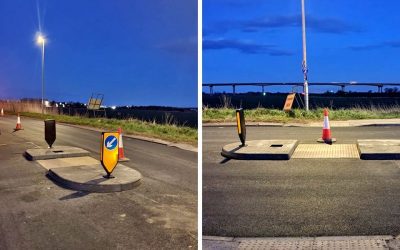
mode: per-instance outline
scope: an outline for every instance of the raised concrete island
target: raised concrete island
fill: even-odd
[[[73,166],[53,168],[48,171],[48,176],[58,184],[63,187],[79,191],[96,192],[117,192],[129,190],[139,185],[142,178],[141,174],[137,171],[121,164],[119,164],[112,173],[113,178],[104,178],[105,172],[99,162],[98,164],[94,165]]]
[[[360,154],[360,158],[364,160],[400,160],[400,140],[379,139],[381,140],[357,140],[357,144]]]
[[[296,148],[298,144],[298,140],[254,140],[250,141],[247,141],[245,146],[242,146],[239,142],[230,144],[224,146],[221,153],[223,157],[229,158],[245,160],[289,160],[291,156]]]
[[[75,157],[87,156],[91,153],[83,149],[77,147],[63,146],[56,146],[52,148],[40,148],[28,149],[25,151],[25,155],[27,159],[32,161],[39,160],[43,160],[60,158]]]

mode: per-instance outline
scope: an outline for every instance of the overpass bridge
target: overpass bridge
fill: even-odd
[[[261,82],[257,83],[203,83],[202,86],[209,88],[209,93],[212,94],[214,93],[214,87],[221,87],[232,86],[232,93],[235,94],[237,86],[257,86],[261,87],[262,92],[265,92],[265,87],[272,86],[288,86],[301,87],[305,84],[302,82],[289,82],[287,83],[283,82],[279,83],[275,82],[270,83],[265,82]],[[384,86],[400,86],[400,83],[372,83],[365,82],[361,83],[357,82],[351,82],[347,83],[343,82],[332,82],[328,83],[320,82],[313,83],[308,83],[309,86],[333,86],[340,87],[342,91],[345,91],[345,88],[351,86],[370,86],[377,87],[378,93],[382,93]]]

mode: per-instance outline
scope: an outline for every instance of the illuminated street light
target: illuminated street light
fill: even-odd
[[[45,40],[44,36],[40,34],[39,36],[38,34],[37,40],[37,44],[40,45],[45,43]]]
[[[41,46],[42,50],[42,89],[41,106],[42,114],[44,114],[44,57],[45,53],[44,46],[46,42],[46,40],[44,36],[40,33],[39,33],[36,40],[37,44]]]

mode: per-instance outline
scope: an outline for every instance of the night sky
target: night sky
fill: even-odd
[[[203,0],[203,82],[303,82],[303,77],[301,68],[302,56],[301,9],[301,0]],[[307,52],[310,82],[400,82],[400,1],[396,0],[334,0],[306,0]],[[310,87],[310,92],[320,92],[328,90],[338,91],[338,87]],[[248,88],[239,86],[236,91],[261,91],[259,87]],[[271,92],[292,90],[289,88],[270,87],[265,90]],[[346,89],[351,91],[366,90],[370,88],[353,87]],[[231,88],[216,88],[215,91],[231,91]],[[208,93],[208,87],[202,90]]]
[[[104,0],[33,1],[23,0],[0,0],[0,99],[41,98],[41,49],[35,42],[35,34],[39,29],[47,35],[48,42],[45,47],[45,97],[51,100],[87,102],[92,92],[105,94],[105,105],[154,105],[188,107],[197,107],[197,0],[152,0],[140,1],[120,0],[116,1]]]

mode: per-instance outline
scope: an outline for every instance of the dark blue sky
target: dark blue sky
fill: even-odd
[[[105,94],[105,105],[155,105],[197,107],[197,0],[149,0],[143,1],[121,0],[116,1],[104,0],[33,1],[29,0],[0,0],[0,99],[8,98],[41,97],[41,50],[35,43],[35,34],[39,28],[39,20],[43,31],[47,36],[49,41],[45,48],[46,97],[52,100],[86,102],[93,92]],[[37,4],[39,6],[40,20],[37,13]]]
[[[302,69],[301,0],[203,0],[203,82],[303,82]],[[306,0],[307,52],[310,82],[400,82],[400,1],[396,0]],[[310,87],[310,92],[318,92],[339,89],[332,87]],[[290,88],[269,87],[266,91],[289,91]],[[260,91],[260,88],[249,88],[241,87],[237,91]],[[347,90],[367,90],[368,88],[352,87]],[[214,91],[231,91],[231,89],[218,88]],[[204,87],[202,91],[209,91]]]

